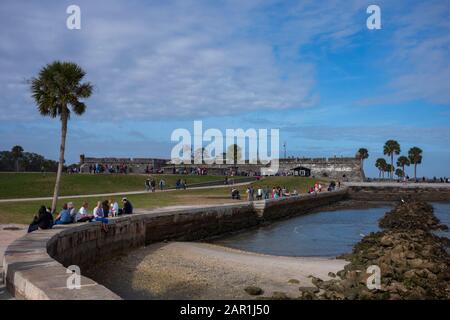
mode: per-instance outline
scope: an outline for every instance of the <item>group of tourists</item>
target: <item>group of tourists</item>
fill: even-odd
[[[125,196],[122,200],[122,208],[120,208],[118,203],[113,199],[101,201],[98,201],[91,214],[89,212],[89,203],[85,201],[78,211],[72,202],[65,203],[63,206],[61,211],[54,218],[50,208],[41,205],[37,215],[34,218],[28,229],[28,233],[40,229],[49,229],[53,227],[53,225],[60,225],[85,222],[98,221],[102,223],[102,228],[106,233],[108,230],[108,217],[116,217],[123,214],[133,214],[133,207],[130,201]]]
[[[108,173],[121,173],[125,174],[131,171],[129,169],[126,164],[115,165],[101,164],[97,163],[95,164],[90,164],[89,167],[89,173],[93,174]]]
[[[156,184],[156,180],[154,179],[147,178],[145,181],[145,184],[144,184],[146,191],[150,191],[155,192],[157,183]],[[164,179],[161,179],[158,184],[159,188],[161,191],[165,189],[166,183]]]
[[[246,190],[247,197],[247,201],[259,200],[268,199],[277,199],[300,195],[295,188],[291,193],[287,187],[273,186],[271,189],[267,186],[257,188],[256,191],[251,184]],[[319,193],[323,191],[325,187],[319,181],[309,188],[307,192],[310,194],[315,194]],[[327,191],[333,191],[340,187],[340,181],[337,182],[331,181],[327,187]],[[241,199],[239,190],[234,187],[231,190],[231,198],[237,200]]]
[[[247,201],[259,200],[268,199],[276,199],[286,197],[295,196],[299,194],[295,189],[291,192],[285,187],[273,186],[271,190],[268,186],[263,187],[259,187],[256,191],[251,184],[246,191],[247,197]],[[232,199],[240,199],[239,192],[235,187],[232,191]],[[234,189],[235,197],[233,197],[233,191]],[[237,195],[239,197],[236,197],[236,193]]]

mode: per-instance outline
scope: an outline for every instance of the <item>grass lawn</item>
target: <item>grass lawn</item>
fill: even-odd
[[[96,175],[86,174],[63,174],[61,182],[60,196],[71,195],[95,194],[144,190],[144,183],[147,176],[135,174],[100,174]],[[48,197],[53,195],[53,190],[56,177],[56,173],[48,173],[44,174],[38,173],[0,173],[0,199],[19,198]],[[224,180],[223,176],[172,175],[167,174],[165,175],[152,175],[158,183],[162,179],[166,180],[166,187],[174,187],[177,179],[184,179],[190,184],[213,181]]]
[[[234,200],[230,199],[230,188],[212,188],[197,190],[184,190],[165,192],[159,192],[127,196],[135,208],[153,208],[176,205],[228,203],[245,201],[245,186],[239,186],[241,196],[243,200]],[[0,203],[0,224],[13,223],[21,223],[26,224],[30,223],[34,215],[41,205],[51,206],[51,201]],[[285,186],[291,191],[295,189],[302,194],[317,181],[311,178],[293,177],[268,177],[253,183],[253,187],[266,186],[270,188],[273,186]],[[64,199],[58,202],[58,208],[60,208],[64,202],[72,201],[78,209],[84,200],[88,201],[91,209],[95,206],[96,202],[105,198],[92,197],[84,199]],[[121,197],[114,197],[120,203]]]

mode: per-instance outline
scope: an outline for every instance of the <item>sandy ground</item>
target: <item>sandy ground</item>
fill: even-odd
[[[26,234],[28,226],[19,224],[0,224],[0,300],[11,299],[11,296],[7,292],[4,286],[3,277],[3,258],[6,247],[12,242],[16,239]]]
[[[340,271],[346,263],[344,260],[312,257],[285,257],[257,254],[205,243],[177,242],[170,242],[151,245],[147,247],[135,250],[127,256],[122,256],[100,265],[86,274],[126,299],[251,299],[255,298],[245,292],[244,288],[250,285],[258,286],[264,290],[263,296],[270,297],[276,292],[283,292],[288,296],[294,298],[300,295],[298,288],[302,286],[311,286],[311,279],[307,276],[312,275],[329,280],[328,273]]]

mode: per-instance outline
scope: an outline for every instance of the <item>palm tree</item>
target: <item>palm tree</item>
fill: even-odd
[[[15,169],[17,173],[19,170],[19,159],[23,156],[23,152],[24,150],[21,146],[17,145],[12,148],[11,153],[15,161]]]
[[[375,163],[376,169],[377,167],[379,171],[379,175],[380,179],[382,174],[384,179],[384,172],[387,165],[387,163],[385,159],[383,158],[378,158]]]
[[[396,155],[400,154],[400,146],[398,142],[394,140],[387,140],[385,144],[383,149],[383,153],[391,157],[391,164],[390,169],[391,167],[390,175],[391,179],[393,178],[394,162],[394,154]]]
[[[227,150],[227,158],[233,161],[233,165],[234,163],[236,165],[242,158],[242,149],[236,144],[232,144],[231,146],[230,144]]]
[[[41,69],[37,77],[31,79],[31,92],[39,111],[42,116],[49,116],[53,118],[59,117],[61,124],[61,137],[59,161],[52,203],[52,212],[55,211],[58,198],[61,175],[64,163],[65,144],[66,140],[68,122],[71,112],[81,116],[86,110],[86,105],[79,99],[84,99],[90,97],[94,88],[89,82],[81,83],[86,73],[81,67],[74,63],[66,62],[56,61],[47,65]]]
[[[397,160],[397,166],[402,168],[403,173],[405,176],[405,166],[409,166],[410,164],[410,160],[405,156],[400,156]]]
[[[401,168],[397,168],[395,171],[395,175],[398,175],[396,176],[400,178],[404,177],[404,172]]]
[[[416,174],[417,169],[417,165],[421,163],[422,159],[422,154],[423,150],[418,147],[412,147],[408,152],[408,156],[410,163],[414,165],[414,179],[416,180],[417,175]]]
[[[360,160],[361,165],[361,169],[363,169],[364,159],[367,159],[369,156],[368,150],[365,148],[360,148],[357,153],[357,158],[361,159]]]

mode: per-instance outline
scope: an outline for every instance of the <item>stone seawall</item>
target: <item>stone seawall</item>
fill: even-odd
[[[317,195],[307,195],[277,200],[269,200],[212,206],[151,210],[111,219],[108,233],[102,232],[100,223],[96,222],[64,226],[56,226],[53,230],[38,231],[28,234],[12,243],[6,250],[3,263],[5,272],[5,282],[10,293],[18,298],[35,299],[121,299],[116,294],[88,278],[81,276],[81,289],[68,290],[66,283],[69,276],[66,267],[73,265],[79,266],[82,272],[96,263],[118,254],[125,254],[131,250],[151,243],[167,240],[181,240],[192,241],[256,226],[261,222],[280,218],[295,214],[302,214],[320,206],[343,199],[346,195],[346,189]]]
[[[411,199],[423,201],[450,201],[450,185],[426,184],[415,185],[413,184],[406,185],[396,184],[370,185],[370,182],[363,185],[348,185],[348,194],[350,199],[365,201],[397,201]]]

